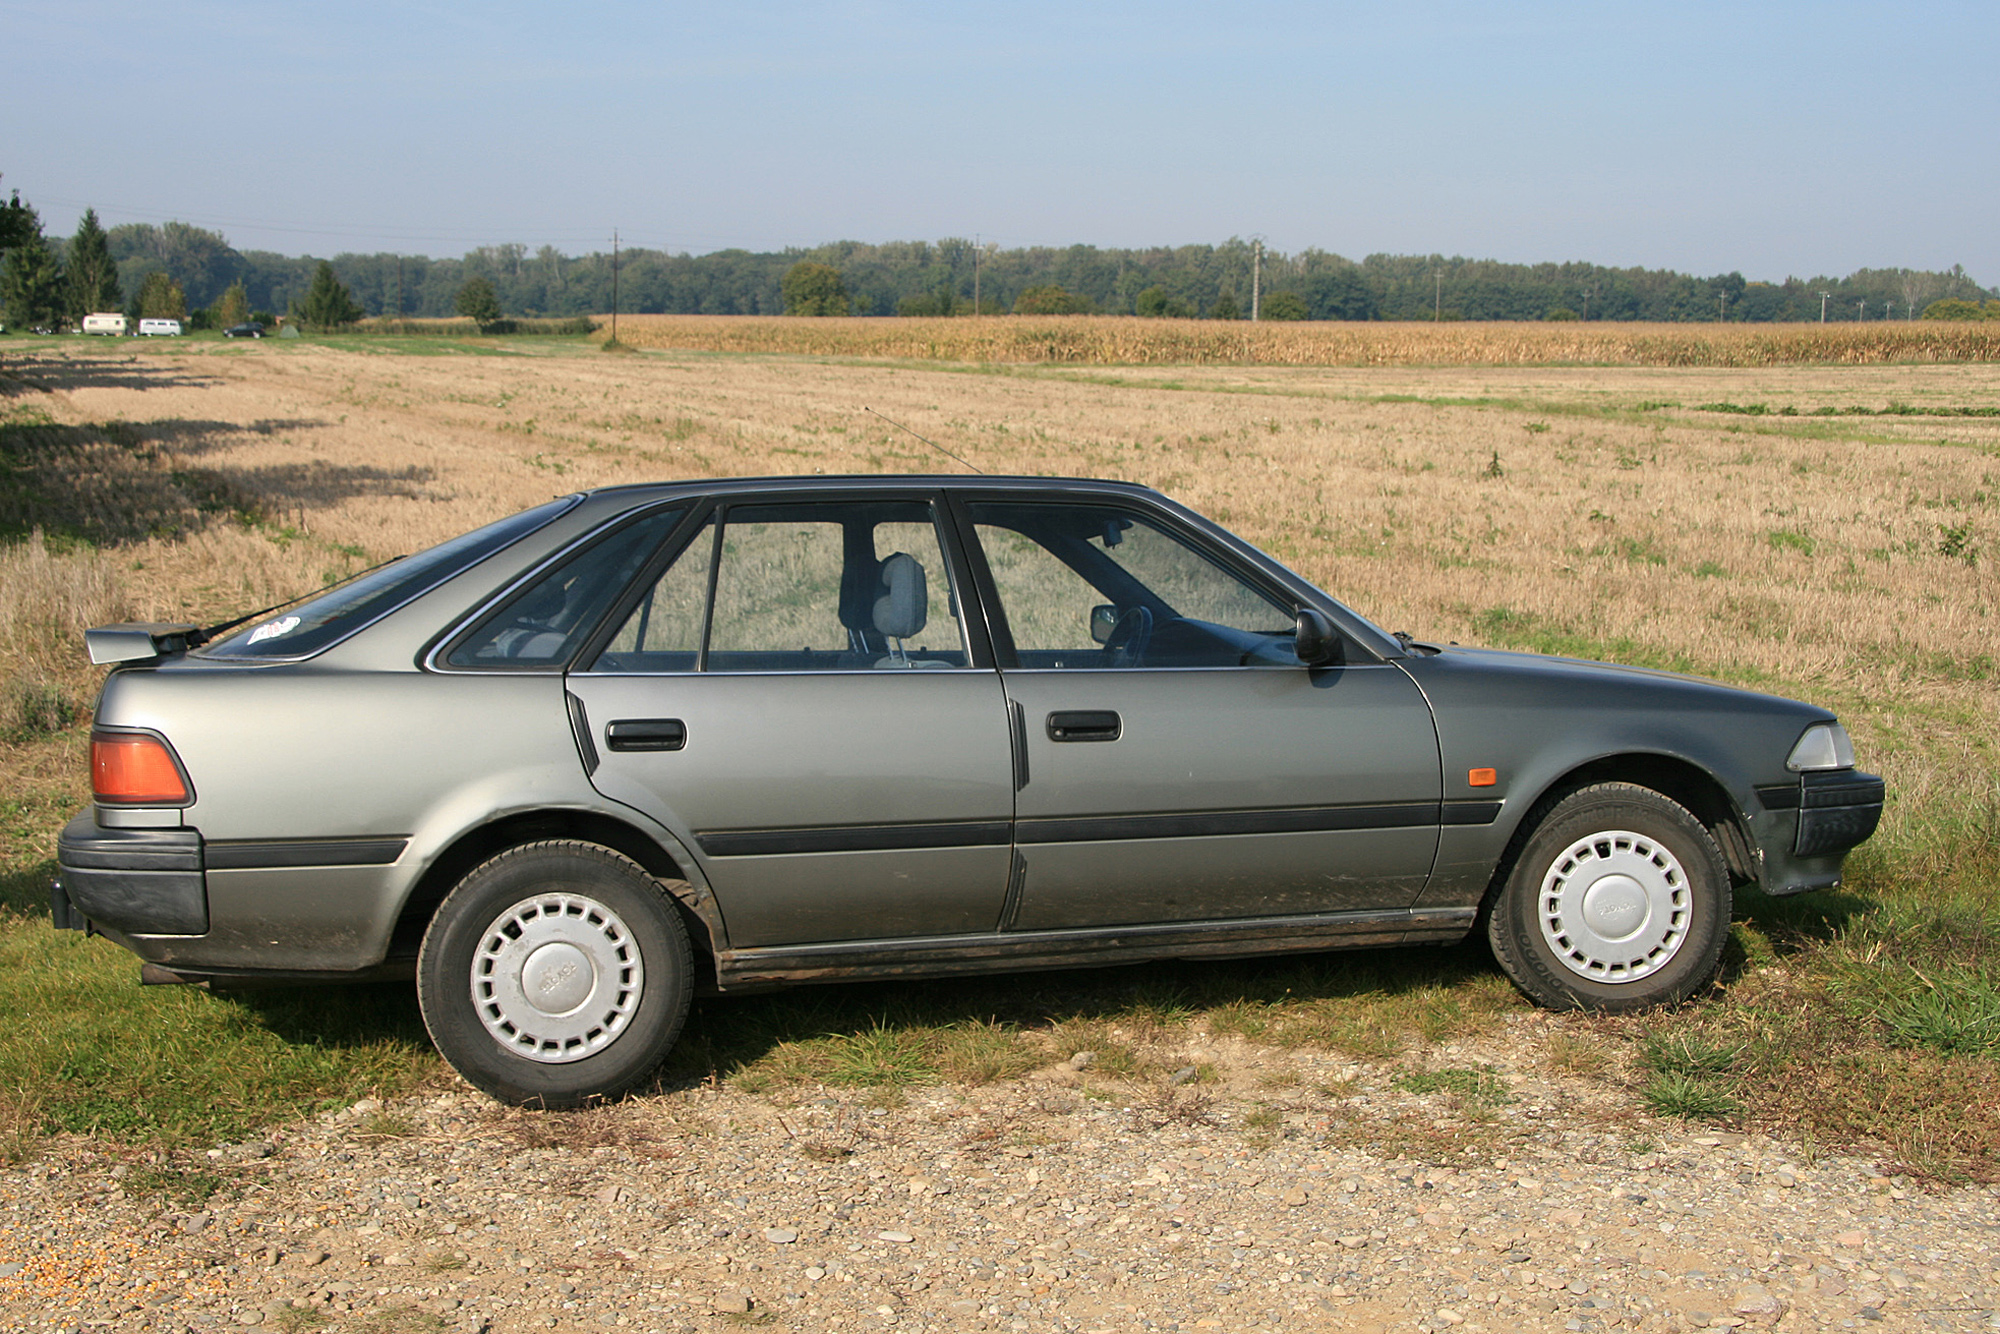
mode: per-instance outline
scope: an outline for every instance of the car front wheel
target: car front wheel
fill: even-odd
[[[691,1000],[692,963],[687,935],[661,884],[630,858],[591,843],[560,841],[524,845],[495,856],[470,872],[442,902],[424,937],[418,960],[418,996],[426,1026],[440,1053],[468,1082],[508,1104],[562,1108],[620,1095],[655,1071],[681,1032]]]
[[[1707,829],[1686,809],[1653,789],[1613,782],[1576,791],[1553,806],[1529,837],[1490,913],[1487,934],[1496,959],[1525,996],[1548,1008],[1625,1011],[1682,1000],[1714,978],[1733,911],[1730,881],[1721,851]]]

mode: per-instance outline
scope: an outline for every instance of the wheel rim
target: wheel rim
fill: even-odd
[[[582,1059],[604,1050],[625,1032],[640,1002],[644,984],[643,962],[632,932],[615,912],[595,899],[572,893],[547,893],[519,901],[496,916],[482,934],[471,965],[470,988],[476,1011],[489,1034],[508,1052],[540,1063],[557,1064]]]
[[[1688,938],[1692,903],[1687,874],[1674,854],[1658,840],[1630,831],[1609,829],[1577,840],[1556,857],[1542,882],[1537,915],[1543,938],[1563,967],[1582,978],[1605,983],[1630,983],[1656,973],[1674,958]]]

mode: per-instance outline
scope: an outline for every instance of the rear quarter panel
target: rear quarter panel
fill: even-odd
[[[180,754],[196,796],[182,818],[208,842],[407,838],[409,844],[394,863],[376,866],[256,867],[208,871],[211,931],[200,938],[157,938],[146,955],[172,965],[346,971],[381,962],[402,903],[422,871],[467,828],[522,810],[600,806],[583,775],[557,676],[442,676],[420,672],[353,672],[305,663],[256,668],[205,666],[113,673],[100,700],[100,725],[154,729]]]

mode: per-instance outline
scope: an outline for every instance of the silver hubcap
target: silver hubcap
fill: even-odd
[[[508,1051],[531,1060],[554,1064],[578,1060],[604,1050],[626,1030],[643,994],[643,965],[637,945],[625,923],[605,905],[589,897],[568,893],[549,893],[522,900],[503,911],[487,926],[473,960],[470,981],[473,1003],[486,1030]]]
[[[1576,841],[1556,858],[1544,878],[1538,902],[1538,920],[1543,937],[1561,964],[1580,977],[1607,983],[1633,982],[1653,974],[1670,962],[1686,940],[1690,924],[1691,898],[1684,870],[1671,852],[1658,841],[1630,831],[1612,830],[1592,834]]]

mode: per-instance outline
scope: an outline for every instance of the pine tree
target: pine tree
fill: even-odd
[[[0,304],[4,304],[9,323],[26,328],[55,328],[62,320],[66,301],[61,264],[56,254],[43,237],[38,215],[32,208],[21,204],[17,194],[10,205],[0,212],[11,239],[0,274]]]
[[[293,305],[293,317],[308,329],[320,332],[331,331],[360,320],[365,313],[355,301],[346,286],[339,281],[329,261],[320,261],[304,301]]]
[[[117,311],[122,307],[118,269],[108,244],[108,239],[93,209],[87,208],[67,249],[65,266],[68,274],[68,312],[72,320],[78,322],[88,313]]]

